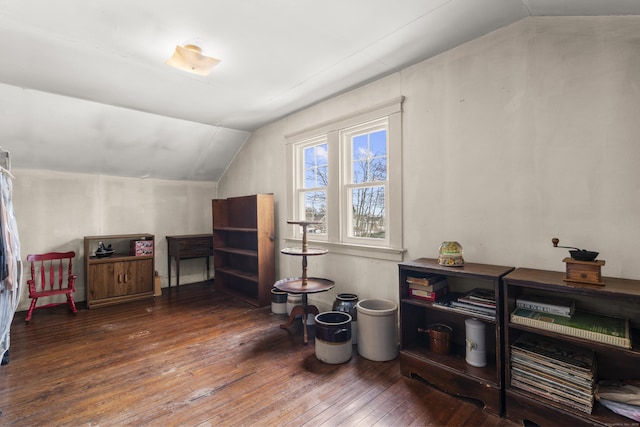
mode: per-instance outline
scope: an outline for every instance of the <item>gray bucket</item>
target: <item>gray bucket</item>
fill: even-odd
[[[358,319],[358,334],[357,341],[358,353],[364,358],[375,361],[388,361],[397,357],[398,353],[398,307],[396,303],[388,300],[372,299],[359,301],[357,305]]]

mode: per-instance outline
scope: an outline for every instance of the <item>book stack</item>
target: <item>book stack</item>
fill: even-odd
[[[479,288],[465,294],[452,293],[446,298],[436,303],[443,308],[489,320],[495,320],[496,312],[496,303],[494,289],[485,289]]]
[[[411,297],[428,301],[437,301],[449,293],[449,287],[445,276],[433,275],[428,277],[416,277],[408,276],[406,280],[409,288],[408,292]]]
[[[586,349],[561,341],[555,340],[551,338],[524,333],[511,345],[511,385],[515,387],[536,395],[586,413],[591,414],[594,404],[596,367],[595,354],[593,350]]]

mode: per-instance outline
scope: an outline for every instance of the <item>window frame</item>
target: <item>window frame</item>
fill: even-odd
[[[402,106],[404,98],[399,97],[365,110],[358,111],[285,136],[287,157],[287,209],[288,219],[297,221],[301,216],[299,200],[300,190],[304,190],[303,174],[299,173],[304,147],[318,144],[324,140],[328,148],[327,235],[307,235],[308,241],[318,246],[327,248],[330,252],[402,262],[404,251],[402,244],[403,233],[402,226]],[[385,231],[385,239],[354,237],[346,237],[346,213],[344,214],[348,191],[344,183],[352,181],[346,174],[344,162],[351,161],[350,144],[345,144],[344,137],[356,129],[366,129],[369,124],[386,120],[387,133],[387,175],[385,193],[385,211],[387,223]],[[300,227],[294,226],[287,229],[285,240],[293,245],[301,240]]]
[[[339,143],[341,152],[340,163],[340,169],[342,173],[339,185],[342,196],[340,200],[341,204],[341,239],[343,243],[363,244],[369,246],[383,246],[388,247],[390,243],[389,233],[385,231],[385,236],[383,239],[360,237],[355,237],[351,235],[352,231],[352,223],[353,217],[349,213],[349,208],[351,205],[351,190],[361,188],[374,187],[383,187],[385,194],[385,225],[389,228],[388,224],[390,212],[389,207],[389,181],[388,177],[389,167],[388,156],[390,144],[389,129],[389,121],[387,117],[383,117],[372,121],[356,125],[339,131],[340,139]],[[354,183],[352,179],[353,173],[353,144],[352,146],[353,137],[358,135],[369,134],[383,129],[387,132],[385,157],[387,158],[386,179],[383,181],[368,181],[361,183]]]

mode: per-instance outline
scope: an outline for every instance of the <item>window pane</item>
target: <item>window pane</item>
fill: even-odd
[[[314,147],[315,151],[316,163],[318,166],[327,165],[328,161],[327,144],[322,144]]]
[[[352,151],[353,149],[352,156],[353,160],[365,159],[369,156],[369,151],[368,134],[358,135],[360,136],[353,137],[352,142]]]
[[[328,169],[327,164],[327,143],[305,148],[303,153],[304,157],[303,161],[304,165],[304,188],[312,188],[325,187],[328,185],[327,178]]]
[[[355,136],[351,139],[352,147],[352,183],[360,183],[376,181],[383,181],[387,179],[387,164],[386,160],[387,156],[386,130],[382,130],[367,134]]]
[[[352,189],[351,192],[352,209],[351,228],[350,232],[352,237],[385,238],[385,225],[386,221],[385,214],[385,198],[383,186],[374,186],[370,187]]]
[[[380,131],[374,132],[370,134],[370,148],[374,156],[386,156],[387,152],[386,141],[387,140],[386,135],[386,130],[382,130]]]
[[[326,234],[326,191],[313,191],[304,193],[305,219],[307,221],[322,221],[323,224],[311,226],[308,227],[308,233]]]
[[[387,157],[380,157],[378,158],[372,158],[370,165],[370,181],[385,181],[387,178]]]
[[[304,149],[304,161],[305,169],[313,168],[315,165],[315,147],[309,147]]]
[[[363,161],[359,161],[353,162],[352,166],[353,170],[352,183],[362,183],[368,181],[368,164],[367,159]]]

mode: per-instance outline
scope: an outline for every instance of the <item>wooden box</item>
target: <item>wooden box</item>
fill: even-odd
[[[603,285],[605,284],[602,278],[601,271],[601,266],[605,264],[605,260],[583,261],[576,260],[570,257],[568,257],[562,260],[566,263],[566,277],[562,280],[569,282]]]
[[[130,240],[130,255],[135,256],[154,256],[154,247],[153,240]]]

